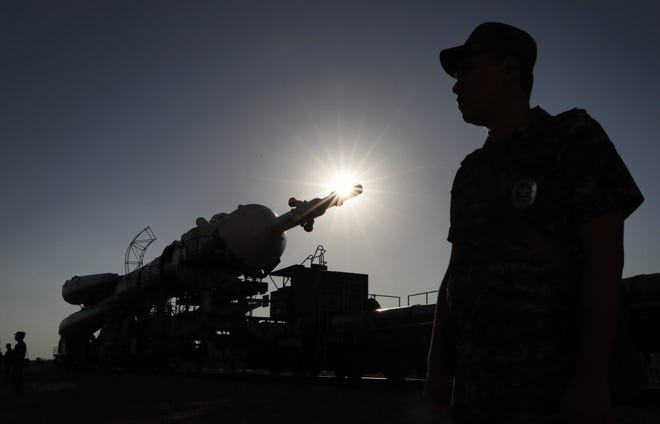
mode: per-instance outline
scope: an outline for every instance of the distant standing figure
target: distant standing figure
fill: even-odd
[[[26,345],[24,342],[25,332],[20,331],[15,333],[15,337],[16,343],[13,350],[12,374],[14,390],[14,394],[18,396],[22,395],[23,371],[24,363],[27,353]]]
[[[12,365],[13,355],[13,351],[10,343],[6,343],[6,351],[5,353],[3,367],[4,365],[4,381],[5,383],[9,383],[10,379],[11,363]]]

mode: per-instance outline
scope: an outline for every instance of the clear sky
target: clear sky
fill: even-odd
[[[586,109],[606,129],[647,199],[626,223],[626,275],[659,272],[660,150],[657,140],[660,118],[660,1],[643,1],[318,1],[314,0],[174,1],[4,1],[0,3],[0,230],[0,342],[4,347],[16,330],[26,330],[30,357],[51,357],[60,321],[77,309],[61,299],[61,285],[74,275],[108,272],[123,273],[124,253],[132,237],[149,224],[158,237],[144,257],[149,261],[196,223],[194,219],[234,210],[238,204],[261,203],[283,214],[290,196],[307,199],[327,194],[327,182],[337,173],[349,173],[366,187],[363,195],[319,218],[313,233],[291,229],[282,265],[298,264],[321,243],[326,249],[330,269],[370,274],[370,292],[403,296],[437,288],[448,260],[449,190],[461,158],[484,143],[485,130],[462,123],[451,90],[452,80],[440,69],[438,51],[464,42],[474,27],[483,21],[502,21],[522,27],[536,38],[539,50],[532,101],[554,114],[578,106]]]

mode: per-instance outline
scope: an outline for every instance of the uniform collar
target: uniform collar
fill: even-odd
[[[526,121],[509,135],[501,138],[488,137],[484,144],[484,148],[500,148],[514,144],[520,141],[524,141],[535,138],[535,136],[543,132],[550,122],[551,115],[549,114],[539,106],[536,106],[531,109]]]

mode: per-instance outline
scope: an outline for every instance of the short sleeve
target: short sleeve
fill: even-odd
[[[450,218],[450,224],[447,239],[452,245],[464,240],[474,228],[473,224],[475,217],[479,221],[479,208],[481,201],[481,197],[477,183],[478,173],[477,164],[481,149],[477,149],[465,157],[455,175],[451,189]]]
[[[453,181],[451,190],[450,211],[450,225],[448,230],[447,241],[453,244],[457,241],[458,237],[457,230],[457,222],[458,218],[457,216],[458,208],[456,196],[456,186],[461,184],[457,182],[460,181],[460,173],[461,175],[460,168],[456,174]]]
[[[601,126],[583,110],[576,110],[574,118],[568,127],[570,140],[567,151],[567,162],[569,183],[571,190],[572,219],[576,225],[581,225],[604,213],[617,210],[626,218],[642,204],[644,198],[623,161],[617,152],[613,144]]]

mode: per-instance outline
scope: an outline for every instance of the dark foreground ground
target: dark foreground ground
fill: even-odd
[[[381,380],[364,379],[358,384],[341,383],[332,378],[302,379],[287,377],[276,379],[258,375],[172,374],[168,375],[130,374],[117,372],[79,371],[66,372],[48,363],[33,363],[26,371],[24,395],[20,398],[13,397],[9,385],[0,385],[0,423],[233,423],[295,424],[352,423],[427,423],[444,421],[432,421],[421,399],[421,381],[411,381],[398,388],[393,388]],[[651,391],[643,406],[619,408],[617,412],[621,422],[639,424],[660,424],[660,397],[656,391]]]

